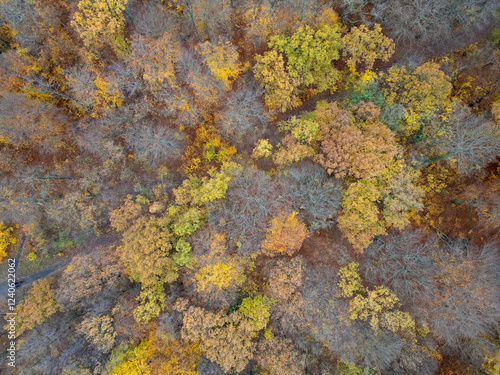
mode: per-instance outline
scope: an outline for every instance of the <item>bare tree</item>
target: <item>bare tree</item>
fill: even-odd
[[[57,302],[64,310],[79,309],[83,309],[101,312],[112,306],[113,298],[122,288],[128,284],[125,270],[114,251],[110,249],[96,248],[89,254],[76,256],[71,262],[64,272],[59,284],[57,292]]]
[[[285,172],[280,178],[280,184],[285,192],[292,197],[294,207],[301,215],[312,230],[323,229],[327,228],[334,224],[334,219],[337,215],[337,210],[341,208],[342,190],[342,181],[329,177],[323,167],[309,161],[305,161],[294,165]]]
[[[391,31],[391,35],[397,45],[404,46],[412,52],[416,48],[425,48],[444,43],[453,43],[453,36],[457,37],[459,33],[465,34],[470,33],[476,28],[488,22],[496,12],[498,8],[498,2],[491,0],[417,0],[408,2],[403,0],[375,0],[371,13],[376,19],[381,21],[384,26]]]
[[[147,4],[145,7],[141,8],[141,13],[134,17],[136,30],[141,34],[157,38],[161,37],[166,32],[174,32],[179,30],[179,26],[173,14],[166,11],[165,7],[161,6],[158,4],[151,5]]]
[[[4,142],[10,143],[15,146],[27,146],[45,154],[53,153],[62,146],[63,142],[64,129],[69,120],[65,114],[54,106],[41,101],[29,98],[24,95],[15,93],[8,91],[0,91],[0,111],[3,115],[0,124],[0,134]]]
[[[392,232],[386,236],[377,238],[365,251],[366,256],[363,266],[366,280],[379,285],[385,285],[395,292],[406,308],[411,308],[419,300],[432,298],[434,285],[431,279],[435,270],[433,259],[433,253],[438,245],[438,239],[434,236],[430,237],[419,231],[406,230],[402,232]]]
[[[243,255],[247,255],[259,251],[260,244],[264,237],[267,226],[271,219],[281,212],[285,211],[290,208],[290,200],[279,187],[265,172],[247,167],[229,182],[229,186],[225,200],[216,201],[209,206],[209,220],[228,236],[229,245]]]
[[[223,136],[231,140],[238,142],[244,142],[247,144],[254,143],[263,130],[263,126],[269,121],[268,115],[264,111],[263,105],[260,101],[262,91],[251,84],[249,86],[245,81],[245,84],[240,85],[236,91],[232,92],[226,101],[226,107],[222,112],[218,122],[216,124],[220,129]]]
[[[464,175],[470,175],[476,172],[490,162],[493,162],[500,153],[500,124],[495,123],[482,116],[471,114],[468,108],[461,106],[457,101],[453,105],[453,109],[448,118],[444,123],[445,131],[443,135],[437,139],[437,147],[448,157],[455,160],[458,172]]]
[[[173,129],[158,126],[154,124],[140,125],[130,127],[127,131],[127,138],[129,146],[134,150],[139,158],[146,161],[154,167],[158,166],[159,163],[168,159],[173,159],[181,156],[184,148],[185,136],[181,133]]]
[[[198,39],[201,41],[208,39],[212,41],[223,32],[229,37],[232,27],[231,8],[227,1],[219,0],[183,0],[182,2],[185,8],[185,12],[186,16],[193,26]]]
[[[175,116],[177,121],[186,126],[193,127],[197,125],[203,116],[207,115],[211,110],[220,103],[220,97],[223,91],[223,83],[219,81],[211,74],[209,69],[204,65],[198,53],[194,50],[190,49],[183,52],[177,64],[177,83],[175,84],[164,82],[155,96],[161,106],[159,112],[165,116]]]
[[[419,315],[426,318],[432,331],[437,336],[443,339],[447,346],[454,348],[460,347],[462,341],[478,337],[491,332],[497,328],[500,320],[500,300],[499,296],[500,284],[500,260],[498,250],[498,242],[489,242],[480,249],[463,240],[447,240],[437,254],[435,262],[436,271],[433,276],[434,290],[430,299],[422,299],[418,305]]]

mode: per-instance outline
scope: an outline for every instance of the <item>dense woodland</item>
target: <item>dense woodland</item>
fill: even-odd
[[[16,289],[16,368],[7,366],[7,325],[1,336],[0,373],[21,375],[228,374],[292,375],[309,374],[500,374],[500,53],[499,2],[489,0],[0,0],[0,275],[6,280],[7,259],[16,257],[24,238],[18,279],[55,265],[55,271]]]

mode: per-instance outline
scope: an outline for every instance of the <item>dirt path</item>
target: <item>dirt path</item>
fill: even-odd
[[[108,247],[117,242],[119,236],[114,233],[108,233],[97,237],[90,238],[86,243],[86,245],[75,251],[64,256],[62,260],[36,272],[16,280],[16,288],[20,288],[30,284],[38,280],[46,277],[57,271],[64,269],[76,255],[90,254],[93,250],[93,249],[101,246]],[[0,298],[6,295],[8,291],[7,279],[6,281],[0,282]],[[26,238],[23,237],[20,250],[17,256],[16,263],[16,272],[20,261],[22,252]]]
[[[26,235],[23,235],[19,251],[16,258],[15,268],[15,272],[14,272],[17,276],[17,272],[21,259],[22,253],[23,251],[26,238]]]
[[[40,279],[44,278],[57,271],[67,266],[71,260],[71,258],[67,258],[66,260],[56,263],[30,275],[20,279],[17,279],[16,284],[16,289],[23,287],[32,283]],[[0,296],[5,296],[8,291],[8,285],[6,281],[0,283]]]

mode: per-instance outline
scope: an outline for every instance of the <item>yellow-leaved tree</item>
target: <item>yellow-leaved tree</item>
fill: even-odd
[[[419,210],[423,207],[421,202],[425,191],[415,184],[419,176],[418,172],[405,164],[404,161],[398,159],[391,162],[378,177],[367,179],[361,179],[349,185],[344,193],[342,205],[343,210],[338,219],[339,228],[356,250],[361,251],[369,245],[375,236],[384,234],[387,227],[392,227],[402,230],[409,224],[408,213],[412,210]]]
[[[126,52],[129,48],[127,40],[124,35],[125,18],[124,16],[125,6],[128,0],[81,0],[78,5],[78,10],[74,15],[74,19],[71,23],[83,40],[85,46],[92,49],[94,47],[100,48],[105,45],[109,45],[119,54]]]
[[[109,375],[136,374],[160,374],[195,375],[199,373],[195,369],[201,355],[198,343],[194,342],[175,339],[167,335],[156,334],[152,333],[138,345],[130,347],[125,353],[115,352],[112,356],[110,362]]]
[[[350,319],[355,320],[367,321],[377,334],[381,329],[385,329],[395,333],[398,332],[415,335],[415,322],[408,313],[399,310],[399,299],[391,290],[384,286],[377,286],[372,290],[366,289],[362,284],[362,280],[359,274],[358,263],[352,262],[347,266],[340,269],[338,286],[342,289],[341,296],[346,298],[350,298],[349,305]]]
[[[204,62],[209,68],[213,76],[224,83],[224,89],[229,91],[231,87],[230,83],[232,79],[237,77],[243,70],[242,66],[238,61],[238,56],[237,47],[233,45],[229,42],[216,44],[208,42],[206,42],[201,45],[201,52]]]
[[[209,238],[203,241],[207,246],[202,255],[195,258],[194,265],[196,270],[192,279],[195,284],[195,290],[204,300],[218,306],[229,305],[237,296],[237,292],[246,280],[245,269],[252,264],[236,256],[227,255],[227,240],[224,234],[209,231]]]
[[[381,26],[377,23],[371,31],[364,24],[359,27],[353,27],[342,39],[342,46],[344,54],[351,56],[346,61],[351,71],[355,71],[357,66],[361,66],[369,70],[373,67],[375,60],[388,61],[393,54],[395,50],[394,42],[389,38],[383,35]]]
[[[3,222],[2,224],[0,221],[0,262],[7,256],[7,252],[6,251],[9,245],[11,244],[15,244],[16,243],[16,239],[13,235],[12,237],[13,227],[6,227]]]
[[[265,101],[268,106],[279,110],[283,112],[289,109],[299,106],[301,102],[298,97],[298,87],[301,83],[301,79],[291,77],[285,70],[284,60],[282,55],[275,50],[270,50],[261,56],[257,55],[255,58],[257,62],[254,68],[254,75],[266,91],[264,97]]]
[[[452,88],[449,77],[440,69],[438,64],[432,62],[428,62],[413,70],[405,66],[399,67],[394,66],[390,68],[385,76],[385,86],[382,91],[386,99],[386,104],[401,103],[408,109],[408,113],[405,118],[405,122],[402,128],[404,135],[408,136],[419,130],[423,122],[434,115],[448,103]]]

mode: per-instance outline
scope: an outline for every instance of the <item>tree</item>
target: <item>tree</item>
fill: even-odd
[[[384,169],[380,176],[369,180],[363,179],[350,184],[344,193],[342,206],[343,210],[338,219],[339,228],[355,248],[360,251],[367,247],[375,236],[385,233],[385,227],[394,227],[398,229],[404,229],[409,223],[408,212],[412,210],[418,210],[422,208],[421,202],[424,192],[416,183],[419,173],[406,165],[402,160],[395,160]]]
[[[373,290],[366,289],[363,285],[358,269],[359,264],[355,262],[351,262],[348,266],[342,267],[339,271],[339,280],[338,284],[342,291],[341,295],[345,298],[351,298],[349,302],[349,307],[350,319],[355,320],[368,321],[371,327],[377,334],[381,328],[394,332],[401,332],[414,335],[415,328],[415,322],[408,313],[398,310],[399,304],[399,299],[391,290],[384,286],[376,286]]]
[[[323,265],[316,267],[312,266],[304,261],[303,269],[302,285],[298,288],[303,300],[294,310],[299,310],[292,314],[287,314],[282,326],[291,326],[286,328],[286,332],[306,332],[317,342],[328,345],[328,347],[340,353],[345,352],[340,348],[345,348],[345,341],[350,341],[353,334],[356,329],[354,322],[349,319],[348,312],[348,302],[342,298],[337,298],[340,294],[340,290],[337,284],[338,280],[331,267]],[[290,330],[292,327],[296,330]]]
[[[381,111],[379,107],[375,103],[371,101],[366,102],[362,100],[355,104],[352,108],[353,113],[354,113],[356,118],[360,120],[361,123],[365,122],[375,122],[379,119]]]
[[[229,182],[225,201],[216,201],[209,205],[208,212],[208,221],[214,225],[218,230],[227,234],[229,244],[233,249],[235,246],[240,255],[246,256],[259,250],[258,244],[263,240],[268,222],[281,212],[286,211],[290,202],[276,183],[266,174],[262,171],[251,168],[246,168],[239,171],[237,175]]]
[[[55,290],[51,288],[52,278],[44,278],[34,283],[27,293],[23,301],[16,306],[16,336],[20,336],[27,330],[34,328],[36,324],[41,324],[51,316],[57,312],[59,308],[56,302],[56,294]]]
[[[273,146],[269,143],[268,139],[259,139],[256,146],[254,148],[252,154],[252,158],[257,159],[264,157],[268,157],[272,155]]]
[[[283,252],[290,256],[301,248],[302,243],[307,236],[307,226],[297,218],[297,212],[292,212],[290,215],[282,214],[272,219],[266,233],[266,237],[261,246],[261,250],[265,255],[272,256],[281,255]]]
[[[106,299],[112,300],[115,290],[120,289],[124,286],[124,279],[125,271],[118,258],[112,251],[101,248],[96,248],[91,255],[85,255],[75,256],[71,262],[66,268],[63,273],[59,287],[57,290],[57,302],[62,310],[69,310],[77,307],[84,308],[88,311],[91,307],[100,309],[103,304],[106,305]],[[92,306],[97,304],[97,308]]]
[[[424,195],[424,191],[417,183],[420,176],[420,172],[409,166],[401,159],[395,159],[389,164],[381,175],[377,179],[377,184],[381,192],[381,200],[383,203],[383,208],[382,213],[386,226],[396,228],[402,230],[409,224],[408,212],[413,211],[420,211],[423,207],[422,200]]]
[[[380,117],[381,122],[388,126],[391,130],[397,134],[401,134],[403,130],[403,122],[408,113],[407,109],[401,104],[398,103],[385,106],[381,112]]]
[[[87,340],[97,347],[101,351],[105,353],[110,351],[114,346],[116,335],[117,335],[113,327],[113,319],[108,315],[102,315],[100,316],[88,317],[84,318],[77,328],[77,332],[85,336]]]
[[[381,107],[385,102],[385,98],[383,94],[379,90],[379,77],[374,71],[366,70],[355,80],[353,89],[354,89],[351,95],[351,104],[357,104],[361,102],[371,102],[377,106],[377,107]]]
[[[182,3],[184,12],[193,25],[197,36],[200,41],[209,40],[214,41],[217,36],[223,33],[229,36],[232,28],[231,9],[230,5],[227,1],[221,0],[212,1],[206,0],[183,0]]]
[[[343,196],[342,208],[342,212],[338,219],[338,225],[340,230],[357,251],[361,251],[368,246],[374,237],[385,233],[385,228],[384,224],[379,217],[379,210],[376,203],[381,199],[381,193],[373,181],[362,179],[349,185]]]
[[[295,257],[290,259],[279,259],[275,262],[271,262],[267,267],[268,271],[266,273],[268,277],[267,293],[270,297],[278,302],[277,308],[278,306],[291,301],[294,294],[298,292],[298,288],[302,285],[302,280],[304,276],[303,264],[300,258]]]
[[[339,50],[341,46],[340,34],[338,25],[330,26],[326,25],[316,30],[312,30],[309,26],[301,27],[290,37],[283,35],[274,36],[270,38],[269,47],[274,49],[284,54],[287,59],[287,69],[288,73],[292,79],[300,79],[303,86],[309,86],[313,85],[317,87],[320,92],[330,88],[331,90],[339,78],[339,72],[332,67],[332,61],[339,59]]]
[[[227,162],[221,166],[220,171],[218,171],[214,168],[209,171],[209,177],[203,177],[201,180],[195,177],[192,177],[183,181],[182,185],[173,190],[176,198],[176,203],[182,205],[190,203],[196,205],[202,205],[224,197],[229,187],[229,183],[232,179],[240,174],[242,167],[234,162]]]
[[[475,207],[478,214],[484,227],[496,229],[500,226],[500,181],[496,180],[492,180],[484,184],[478,184],[470,186],[465,190],[465,200],[455,200],[455,202],[469,205]]]
[[[166,33],[169,33],[174,36],[178,34],[180,30],[180,26],[175,16],[175,13],[171,12],[168,8],[161,6],[162,5],[157,3],[152,5],[145,4],[142,8],[142,12],[134,16],[134,25],[137,31],[143,35],[155,38],[159,38]]]
[[[254,73],[256,78],[265,90],[264,98],[266,103],[269,107],[277,109],[282,112],[300,105],[301,103],[298,97],[298,88],[301,82],[299,78],[294,78],[285,71],[284,61],[283,56],[273,49],[261,55],[255,56],[256,62],[254,69]]]
[[[251,320],[256,330],[258,331],[265,328],[268,322],[270,315],[269,311],[271,307],[274,303],[274,301],[265,296],[259,295],[251,299],[250,297],[243,299],[238,311],[245,317]]]
[[[239,85],[235,91],[231,92],[225,103],[225,107],[216,120],[215,125],[221,132],[222,136],[234,142],[240,143],[250,143],[262,133],[264,126],[268,123],[269,117],[265,112],[260,98],[262,94],[262,89],[254,87],[253,83],[247,83],[244,85]]]
[[[296,138],[291,135],[286,135],[282,140],[281,144],[277,146],[273,155],[274,162],[281,167],[285,167],[291,164],[299,162],[307,157],[312,158],[315,154],[314,149],[310,146],[306,144],[298,142]]]
[[[133,345],[125,353],[115,352],[109,362],[113,364],[109,370],[109,375],[118,375],[127,373],[132,374],[157,374],[166,373],[174,375],[195,375],[199,372],[195,371],[200,358],[200,349],[197,343],[178,339],[157,333],[151,332],[138,346]]]
[[[354,363],[346,361],[340,360],[337,363],[337,370],[339,374],[340,375],[375,375],[377,374],[374,368],[365,368],[358,366]]]
[[[348,175],[358,178],[371,178],[381,174],[397,152],[397,147],[392,132],[384,125],[377,121],[364,123],[357,126],[354,123],[354,117],[350,111],[339,109],[336,103],[320,104],[315,113],[316,121],[320,122],[321,144],[321,153],[317,155],[316,160],[327,169],[328,173],[333,174],[337,177],[342,178]]]
[[[191,306],[183,315],[183,325],[181,333],[184,340],[199,341],[200,349],[205,356],[210,360],[215,362],[220,365],[223,370],[227,372],[234,371],[242,371],[253,356],[256,344],[252,341],[257,336],[256,326],[253,320],[236,311],[228,315],[221,312],[213,313],[200,308]]]
[[[178,237],[183,237],[188,236],[196,232],[199,228],[203,226],[205,221],[205,210],[195,206],[188,208],[176,206],[170,206],[167,211],[165,215],[167,217],[172,221],[172,226],[171,226],[173,234]]]
[[[454,102],[449,113],[444,115],[444,128],[440,133],[435,142],[439,153],[455,161],[458,172],[464,175],[470,175],[490,162],[493,162],[500,153],[500,124],[489,121],[484,117],[471,114],[468,108],[461,106],[458,102]]]
[[[186,278],[188,282],[186,283],[203,304],[205,307],[214,308],[229,307],[237,300],[239,291],[247,279],[245,272],[248,267],[252,267],[252,263],[248,260],[229,254],[227,247],[227,240],[225,235],[217,231],[214,227],[209,225],[199,231],[190,238],[193,248],[193,264],[189,273]]]
[[[304,161],[291,166],[280,178],[280,185],[292,199],[294,209],[298,211],[311,230],[315,230],[330,227],[334,223],[333,219],[337,216],[337,212],[341,206],[341,198],[342,194],[341,185],[341,180],[330,178],[324,169],[319,165],[308,161]]]
[[[128,268],[131,280],[143,283],[144,285],[155,284],[162,278],[167,282],[172,282],[178,277],[177,273],[172,270],[172,259],[170,255],[172,248],[172,234],[163,220],[152,217],[140,217],[127,229],[123,235],[123,244],[118,250],[121,259]]]
[[[264,1],[252,1],[247,5],[244,17],[246,24],[245,35],[247,43],[254,46],[258,49],[262,48],[271,36],[292,32],[298,28],[305,25],[313,25],[319,27],[327,25],[331,26],[339,22],[336,13],[330,8],[315,0],[288,0],[280,1],[266,0]]]
[[[198,123],[198,119],[208,115],[220,102],[221,95],[224,91],[224,84],[213,76],[209,68],[203,63],[202,58],[195,50],[185,50],[178,62],[179,69],[178,80],[186,83],[190,89],[191,94],[185,94],[182,88],[175,88],[174,92],[174,99],[178,101],[177,96],[183,99],[183,107],[179,106],[182,121],[186,126],[193,127]],[[180,90],[180,94],[175,92]],[[186,99],[181,97],[187,97]],[[185,114],[186,118],[183,118]]]
[[[157,317],[165,307],[166,294],[164,290],[164,284],[165,278],[160,276],[159,280],[154,283],[149,283],[145,284],[143,283],[139,297],[137,299],[139,305],[133,312],[134,317],[137,322],[147,323],[152,319]]]
[[[76,102],[77,106],[82,112],[89,111],[93,117],[99,117],[108,114],[111,109],[119,107],[124,103],[123,96],[115,76],[110,74],[105,77],[99,74],[96,74],[87,68],[83,67],[76,67],[68,73],[68,90]]]
[[[196,285],[196,291],[205,297],[206,300],[219,300],[224,298],[223,294],[234,294],[230,292],[238,290],[246,279],[246,277],[243,272],[244,270],[243,264],[237,260],[231,259],[227,260],[221,259],[217,263],[209,264],[199,269],[195,275]]]
[[[304,300],[300,308],[302,324],[301,331],[312,337],[315,341],[327,346],[337,356],[342,360],[356,363],[361,367],[373,367],[380,371],[391,371],[394,364],[406,349],[407,342],[411,343],[415,336],[406,336],[406,333],[400,332],[395,333],[388,329],[382,328],[376,331],[367,322],[357,319],[350,319],[350,300],[341,297],[341,289],[337,284],[340,280],[332,271],[331,266],[320,266],[312,267],[306,265],[304,281],[301,290]]]
[[[433,289],[429,299],[420,302],[418,306],[420,314],[428,317],[428,323],[432,331],[439,337],[443,338],[448,346],[456,349],[460,348],[462,341],[486,334],[496,325],[500,316],[500,308],[496,296],[499,288],[498,263],[498,244],[493,241],[486,243],[482,248],[478,248],[463,240],[457,240],[443,243],[443,248],[437,253],[436,270],[433,276]]]
[[[16,147],[20,146],[32,148],[47,155],[64,146],[63,136],[65,132],[65,127],[64,123],[68,120],[66,116],[53,105],[45,103],[40,100],[32,99],[26,96],[3,90],[0,94],[0,111],[4,114],[2,122],[0,125],[0,139],[5,143],[11,144]]]
[[[260,367],[270,375],[278,375],[286,373],[292,375],[300,375],[304,373],[305,365],[305,356],[300,354],[300,353],[295,347],[290,339],[274,336],[269,339],[267,338],[260,341],[257,349],[256,360]]]
[[[284,32],[287,21],[283,15],[277,8],[278,3],[270,1],[264,1],[262,2],[251,2],[247,7],[244,17],[246,24],[245,35],[247,43],[256,47],[259,48],[266,45],[268,40],[271,35],[275,35]]]
[[[388,61],[393,54],[395,49],[393,41],[382,34],[382,28],[377,23],[372,30],[367,29],[365,25],[351,28],[349,32],[342,37],[342,43],[343,53],[350,56],[347,60],[348,67],[354,72],[358,64],[367,70],[372,70],[375,60]]]
[[[119,232],[123,232],[133,223],[130,221],[136,219],[142,211],[141,205],[137,202],[133,200],[133,195],[128,194],[122,205],[118,208],[110,212],[110,223],[112,228]]]
[[[422,56],[422,50],[426,47],[434,47],[444,42],[449,43],[461,34],[467,34],[485,24],[498,8],[498,4],[493,1],[461,0],[452,2],[441,0],[437,1],[419,0],[411,4],[403,1],[390,2],[385,0],[376,0],[370,14],[382,22],[386,29],[391,30],[391,34],[397,45],[410,47],[410,51],[417,49]]]
[[[74,19],[71,23],[83,40],[85,46],[90,48],[94,46],[101,47],[107,44],[114,48],[117,53],[123,53],[128,50],[128,42],[124,35],[125,18],[123,13],[128,0],[80,0],[78,7],[79,11],[75,12]]]
[[[419,301],[427,300],[431,296],[433,287],[432,278],[435,269],[433,255],[439,245],[437,236],[430,236],[418,231],[407,229],[401,232],[390,231],[387,236],[377,238],[365,251],[366,257],[362,265],[365,280],[372,280],[378,284],[385,285],[396,293],[405,307],[412,312]]]
[[[215,78],[223,82],[226,91],[231,88],[230,80],[237,77],[243,69],[241,65],[238,61],[238,55],[237,48],[228,42],[215,44],[208,42],[206,42],[201,45],[201,55],[202,53],[204,63],[208,66]]]
[[[174,84],[175,80],[175,66],[181,52],[181,48],[179,44],[170,33],[166,32],[158,38],[151,38],[140,35],[136,35],[132,38],[131,45],[131,52],[127,57],[127,61],[134,75],[144,81],[149,90],[156,92],[166,80],[170,84]]]
[[[163,127],[153,124],[132,126],[127,129],[127,140],[129,145],[136,153],[138,158],[147,162],[152,166],[157,167],[162,162],[168,159],[180,158],[185,148],[185,135],[182,133],[173,129]]]
[[[300,142],[306,144],[310,144],[314,140],[318,139],[320,125],[313,119],[307,118],[312,116],[303,115],[305,116],[298,118],[296,116],[292,116],[289,120],[285,121],[281,121],[278,123],[278,127],[281,132],[288,132],[295,138]]]
[[[14,228],[5,226],[3,222],[0,222],[0,263],[7,255],[7,251],[6,251],[9,245],[14,244],[18,241],[17,240],[11,233],[13,232]]]
[[[448,101],[452,86],[449,78],[444,72],[439,69],[439,65],[435,63],[429,62],[418,67],[413,71],[405,66],[399,67],[394,66],[389,69],[385,77],[385,86],[382,90],[386,98],[386,104],[399,103],[405,105],[409,110],[404,127],[404,134],[407,136],[419,130],[421,126],[421,121],[431,117],[438,111],[442,109]]]

